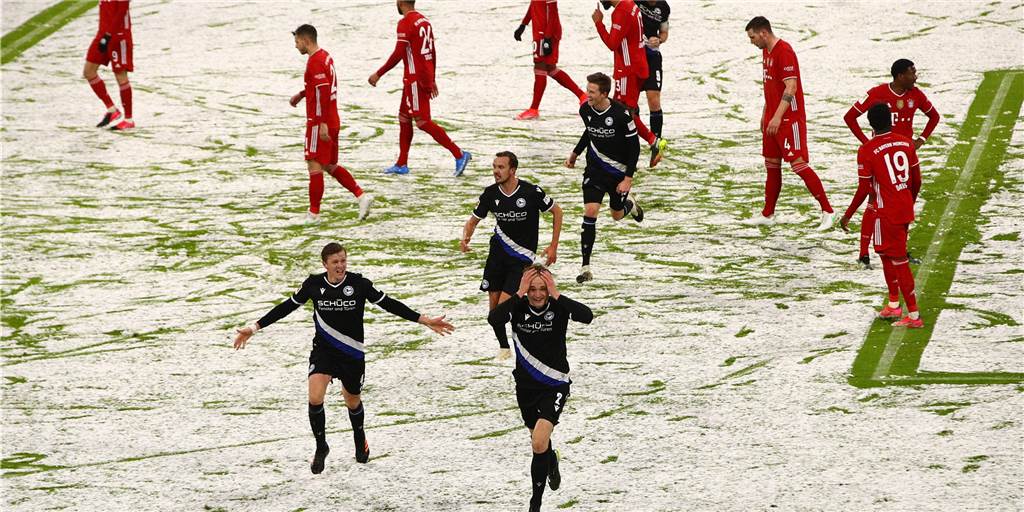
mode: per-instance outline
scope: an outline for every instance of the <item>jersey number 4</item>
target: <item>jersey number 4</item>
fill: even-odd
[[[434,51],[432,32],[432,27],[428,25],[420,27],[419,31],[419,35],[422,41],[421,55],[431,55]]]

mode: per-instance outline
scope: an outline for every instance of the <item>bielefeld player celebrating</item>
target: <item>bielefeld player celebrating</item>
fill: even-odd
[[[404,61],[403,92],[399,114],[400,140],[400,154],[395,164],[383,171],[387,174],[406,174],[410,172],[407,163],[409,150],[413,136],[412,123],[432,136],[434,140],[451,152],[455,160],[454,176],[460,176],[470,161],[472,154],[459,148],[448,136],[444,129],[431,120],[430,100],[439,94],[435,78],[436,55],[432,27],[428,19],[415,9],[415,0],[396,0],[398,11],[402,16],[397,28],[397,42],[393,52],[384,65],[371,75],[368,80],[371,86],[375,87],[380,78],[400,61]]]
[[[662,81],[663,77],[661,46],[668,38],[670,9],[668,2],[664,0],[640,0],[635,3],[640,10],[643,24],[643,32],[646,45],[646,55],[649,71],[648,76],[642,87],[645,91],[649,109],[650,129],[657,137],[662,137],[663,117],[661,102]]]
[[[822,211],[818,230],[823,231],[832,228],[834,213],[820,179],[808,164],[809,154],[807,149],[806,116],[799,66],[796,55],[789,43],[774,35],[769,20],[758,15],[747,24],[746,31],[751,43],[762,50],[765,105],[760,126],[763,138],[762,153],[764,157],[767,176],[765,187],[765,206],[760,215],[756,215],[746,223],[757,225],[766,225],[775,223],[775,208],[782,186],[781,160],[785,160],[802,180],[809,191],[818,202]]]
[[[893,326],[918,328],[923,327],[916,300],[914,279],[907,255],[907,241],[909,224],[914,220],[914,205],[921,186],[920,168],[913,141],[908,137],[895,133],[892,129],[892,112],[887,104],[879,103],[868,109],[868,119],[875,136],[861,146],[858,152],[859,187],[849,207],[839,223],[847,231],[850,219],[867,196],[873,192],[877,204],[873,230],[874,249],[880,257],[888,290],[888,302],[878,315],[886,319],[900,318],[902,311],[898,300],[901,293],[909,314],[896,322]]]
[[[436,333],[443,335],[453,331],[454,327],[441,316],[432,318],[417,313],[404,304],[379,291],[370,280],[357,273],[347,272],[347,252],[339,243],[328,243],[320,253],[326,272],[309,276],[289,299],[279,304],[252,325],[239,329],[234,342],[235,349],[243,349],[250,338],[258,331],[285,317],[312,299],[315,331],[309,362],[308,379],[309,421],[316,443],[316,450],[310,467],[313,474],[322,473],[330,449],[326,439],[324,401],[328,385],[335,379],[341,380],[343,398],[348,409],[355,445],[355,457],[358,463],[367,463],[369,456],[369,446],[364,433],[364,409],[360,396],[365,370],[365,353],[363,320],[366,301],[370,302],[397,316],[425,325]]]
[[[563,217],[562,208],[538,186],[517,177],[518,160],[515,154],[509,151],[503,151],[496,154],[493,164],[494,184],[487,187],[481,195],[475,208],[466,223],[460,245],[461,252],[468,252],[471,238],[479,222],[491,211],[497,220],[492,237],[480,289],[488,293],[490,311],[511,297],[518,289],[524,268],[537,262],[543,255],[544,265],[552,265],[557,259],[557,250]],[[539,218],[541,212],[551,212],[553,217],[552,239],[541,255],[536,254],[539,234]],[[511,355],[505,329],[503,325],[494,331],[499,344],[498,359],[506,359]]]
[[[604,196],[608,194],[612,218],[617,222],[629,213],[636,222],[642,222],[645,214],[634,196],[629,198],[640,150],[634,116],[626,105],[608,98],[611,86],[611,78],[601,72],[587,76],[588,103],[582,106],[579,113],[585,125],[585,129],[578,143],[565,162],[566,167],[573,168],[579,155],[586,148],[587,160],[582,187],[585,210],[582,225],[581,237],[582,269],[576,280],[581,284],[594,278],[589,266],[596,235],[596,221]]]
[[[531,466],[532,494],[529,511],[539,511],[546,482],[553,491],[559,488],[561,480],[558,463],[558,454],[552,447],[551,436],[570,393],[569,365],[566,356],[566,334],[569,320],[589,324],[594,316],[590,308],[559,293],[551,273],[543,267],[531,267],[524,272],[515,297],[503,303],[490,313],[488,320],[493,327],[504,329],[505,323],[511,323],[516,356],[516,366],[513,373],[516,384],[516,397],[524,423],[530,432],[533,456]]]
[[[539,118],[539,108],[549,76],[575,95],[581,105],[587,98],[585,94],[564,70],[557,68],[560,41],[562,34],[556,0],[531,0],[529,7],[520,25],[513,34],[516,41],[522,41],[522,35],[528,24],[532,25],[533,56],[535,77],[532,102],[530,107],[516,116],[517,121]]]
[[[96,127],[104,127],[112,124],[111,130],[127,130],[135,127],[132,115],[132,90],[127,74],[133,70],[133,46],[129,5],[129,0],[99,0],[99,27],[97,33],[89,47],[82,76],[87,80],[97,97],[104,103],[107,111]],[[109,64],[119,85],[121,101],[124,111],[123,115],[115,106],[107,91],[105,84],[98,74],[99,66]]]
[[[309,175],[309,208],[307,215],[307,222],[318,222],[321,202],[324,191],[324,175],[325,170],[358,199],[360,221],[368,214],[372,200],[371,196],[363,191],[349,172],[338,163],[340,123],[337,107],[337,81],[333,59],[326,50],[318,46],[316,28],[305,23],[294,31],[295,46],[302,55],[309,55],[304,76],[304,90],[291,97],[290,103],[293,107],[306,98],[306,127],[304,153]]]
[[[879,85],[869,90],[865,98],[852,106],[844,116],[844,120],[854,135],[864,144],[869,140],[862,131],[857,120],[871,106],[878,103],[886,103],[892,112],[893,133],[914,139],[915,150],[920,148],[926,141],[940,121],[940,116],[922,90],[916,87],[917,73],[913,62],[907,59],[899,59],[891,65],[892,82]],[[866,268],[870,268],[870,260],[868,256],[868,244],[871,238],[874,224],[875,208],[873,195],[869,193],[868,202],[861,222],[861,241],[857,260]],[[928,117],[928,122],[921,134],[915,140],[913,127],[914,117],[918,109]],[[911,256],[911,263],[915,262]]]
[[[668,142],[658,137],[648,129],[640,119],[638,102],[641,87],[647,80],[649,71],[646,55],[646,49],[641,13],[633,0],[603,0],[599,3],[605,9],[613,8],[610,33],[604,26],[601,10],[596,8],[591,16],[601,40],[614,55],[615,100],[620,101],[628,107],[633,118],[639,137],[647,142],[651,149],[650,166],[654,167],[662,158]]]

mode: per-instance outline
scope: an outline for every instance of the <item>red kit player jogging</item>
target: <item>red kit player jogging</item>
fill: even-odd
[[[304,154],[309,174],[309,208],[306,222],[319,223],[320,206],[324,190],[324,171],[330,174],[358,199],[360,221],[368,214],[372,198],[362,190],[348,171],[338,163],[340,122],[337,107],[337,82],[333,60],[327,51],[318,46],[316,28],[305,23],[294,30],[295,46],[302,55],[309,55],[304,77],[305,89],[291,97],[290,103],[294,108],[301,100],[306,99],[306,125]]]
[[[415,0],[396,0],[397,8],[402,17],[397,26],[397,42],[393,52],[384,65],[368,78],[370,85],[375,87],[380,78],[400,61],[404,62],[403,92],[399,114],[400,138],[400,154],[395,164],[383,171],[387,174],[408,174],[407,158],[413,135],[412,123],[429,134],[441,145],[451,152],[455,160],[454,176],[460,176],[467,166],[472,154],[459,148],[448,136],[444,129],[431,120],[430,100],[439,94],[435,79],[436,54],[432,27],[428,19],[415,9]]]
[[[668,142],[656,136],[640,119],[638,102],[641,89],[648,77],[649,73],[641,12],[633,0],[603,0],[599,3],[605,9],[613,8],[610,33],[604,26],[601,10],[595,8],[592,17],[601,40],[614,55],[614,74],[615,90],[614,99],[626,105],[631,112],[639,137],[650,145],[651,149],[650,167],[654,167],[662,158]]]
[[[892,132],[913,139],[915,150],[920,148],[931,134],[941,119],[939,114],[921,90],[916,87],[917,73],[913,62],[907,59],[899,59],[891,65],[892,82],[879,85],[869,90],[865,98],[854,104],[844,116],[844,120],[851,131],[862,143],[867,143],[869,139],[865,136],[856,119],[872,106],[879,103],[887,103],[892,113]],[[858,261],[866,268],[871,269],[868,253],[868,244],[872,237],[875,214],[874,196],[869,193],[868,202],[861,222],[861,240]],[[913,120],[918,109],[928,117],[928,123],[920,136],[914,139]]]
[[[556,0],[531,0],[525,16],[513,35],[517,42],[521,40],[527,25],[532,25],[533,56],[535,77],[532,102],[530,108],[517,115],[514,119],[521,120],[535,119],[539,117],[539,108],[549,76],[575,95],[581,104],[587,101],[587,96],[569,76],[566,72],[557,68],[560,41],[562,34]]]
[[[858,152],[859,187],[840,223],[845,231],[850,219],[867,196],[873,193],[876,203],[876,213],[873,230],[874,249],[881,259],[888,292],[888,302],[878,315],[883,319],[899,319],[903,312],[899,304],[899,295],[902,294],[909,314],[896,322],[892,326],[918,328],[923,327],[916,300],[914,278],[909,266],[907,251],[908,226],[914,219],[914,205],[921,186],[920,168],[913,141],[908,137],[895,133],[892,127],[892,112],[887,104],[879,103],[868,109],[868,120],[875,133],[874,137],[862,145]]]
[[[759,16],[752,19],[746,26],[746,31],[751,43],[762,50],[765,106],[760,127],[763,135],[763,154],[767,173],[765,192],[765,205],[761,215],[756,215],[746,223],[756,225],[769,225],[775,222],[774,212],[782,184],[781,161],[785,160],[802,180],[807,188],[820,205],[822,212],[818,230],[823,231],[832,228],[834,214],[821,181],[808,163],[806,114],[798,61],[795,53],[790,45],[773,34],[770,23],[766,18]]]
[[[99,27],[96,35],[89,47],[82,76],[87,80],[97,97],[104,103],[107,111],[96,127],[104,127],[112,124],[111,130],[127,130],[135,127],[132,115],[132,91],[127,74],[133,70],[133,48],[130,16],[129,11],[129,0],[99,0]],[[98,75],[98,66],[109,64],[119,85],[122,104],[124,111],[123,115],[115,106],[107,91],[104,81]]]

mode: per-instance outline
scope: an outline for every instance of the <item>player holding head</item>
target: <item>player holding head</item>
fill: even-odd
[[[582,187],[585,210],[582,225],[581,240],[582,268],[577,280],[580,284],[592,280],[593,276],[589,266],[595,240],[597,217],[605,194],[608,194],[612,218],[617,221],[629,214],[638,222],[642,222],[644,213],[635,196],[629,197],[640,151],[635,116],[624,104],[610,99],[611,79],[603,73],[595,73],[587,77],[588,102],[580,107],[580,115],[585,125],[585,129],[578,143],[565,162],[566,167],[573,168],[579,155],[586,148],[587,160]]]
[[[892,82],[879,85],[868,90],[866,97],[852,106],[844,116],[844,120],[854,135],[864,144],[869,140],[862,131],[856,119],[871,106],[878,103],[887,103],[892,113],[892,132],[913,139],[916,151],[924,144],[940,121],[940,115],[920,89],[916,87],[917,72],[913,62],[907,59],[897,59],[891,67]],[[861,222],[861,240],[858,261],[866,268],[871,268],[868,253],[868,244],[871,238],[874,224],[875,208],[874,196],[869,193],[868,202]],[[913,122],[917,109],[926,114],[928,121],[920,136],[914,139]]]
[[[375,288],[372,282],[359,274],[347,271],[347,251],[339,243],[329,243],[321,251],[322,262],[326,272],[309,276],[292,296],[275,307],[252,325],[238,330],[234,343],[235,350],[244,348],[251,336],[291,313],[309,300],[313,299],[313,321],[315,328],[308,375],[309,420],[316,442],[316,450],[311,466],[312,473],[318,474],[323,471],[326,457],[330,450],[326,440],[324,402],[327,388],[334,378],[342,382],[342,395],[347,406],[354,436],[356,461],[366,463],[370,454],[364,431],[364,409],[360,396],[364,378],[365,354],[363,319],[366,301],[370,302],[397,316],[425,325],[436,333],[443,335],[453,331],[454,327],[441,316],[433,318],[420,314]]]
[[[530,432],[533,456],[531,466],[532,494],[529,511],[539,511],[546,481],[554,491],[559,488],[561,479],[558,464],[558,454],[553,449],[550,438],[570,393],[569,365],[566,356],[566,333],[569,320],[589,324],[594,318],[590,308],[559,293],[551,273],[543,267],[535,266],[524,271],[515,297],[499,305],[488,317],[489,323],[497,329],[511,322],[516,356],[516,366],[513,372],[516,384],[516,396],[524,423]]]
[[[307,215],[307,222],[319,222],[320,205],[324,191],[324,171],[331,175],[357,198],[359,206],[358,220],[362,220],[368,213],[373,198],[362,190],[350,173],[338,163],[340,123],[337,107],[337,80],[333,59],[325,49],[319,47],[317,41],[317,31],[312,25],[302,24],[293,33],[296,49],[303,55],[308,55],[304,79],[304,89],[290,98],[292,108],[306,98],[306,127],[304,154],[309,175],[309,208]]]
[[[582,103],[586,101],[587,97],[566,72],[557,68],[560,40],[562,35],[556,0],[530,0],[528,9],[520,25],[514,32],[515,41],[520,41],[527,25],[532,23],[533,58],[535,78],[531,107],[517,115],[514,119],[521,120],[535,119],[539,117],[539,107],[549,76],[571,92]]]
[[[104,127],[110,125],[112,130],[127,130],[135,127],[132,115],[132,90],[127,74],[133,70],[133,46],[129,5],[129,0],[99,0],[99,27],[97,33],[89,47],[83,71],[83,77],[87,80],[95,94],[104,104],[107,110],[97,127]],[[98,74],[99,66],[109,64],[119,85],[121,101],[124,111],[123,115],[115,106],[107,91],[105,84]]]
[[[396,47],[383,66],[369,76],[368,82],[375,87],[380,78],[400,61],[404,61],[403,93],[399,113],[400,139],[400,153],[395,164],[383,171],[387,174],[406,174],[410,172],[407,163],[409,150],[413,136],[412,123],[429,134],[441,145],[450,151],[455,159],[454,177],[461,176],[472,156],[452,142],[443,128],[432,121],[430,111],[430,100],[439,94],[435,78],[436,55],[432,27],[428,19],[415,9],[415,0],[396,0],[398,12],[404,17],[398,22]]]
[[[834,213],[820,179],[809,165],[806,131],[806,116],[799,67],[796,55],[789,43],[775,36],[767,19],[758,15],[747,24],[746,31],[751,43],[762,50],[763,62],[765,105],[760,126],[763,138],[763,153],[767,175],[765,190],[765,205],[761,215],[756,215],[746,223],[757,225],[769,225],[775,222],[775,208],[782,186],[781,160],[785,160],[802,180],[807,188],[820,205],[822,212],[817,230],[823,231],[832,228]]]
[[[849,207],[839,223],[847,231],[850,219],[867,196],[873,192],[877,204],[873,230],[874,249],[880,257],[888,290],[888,302],[878,315],[883,319],[900,318],[902,311],[898,300],[901,293],[909,314],[892,325],[915,328],[923,327],[916,302],[914,278],[909,266],[907,251],[908,226],[914,219],[914,207],[921,185],[920,168],[913,141],[909,137],[895,133],[892,129],[892,112],[886,103],[877,103],[868,110],[868,119],[875,136],[860,147],[857,158],[858,162],[859,186]]]
[[[638,102],[641,85],[647,81],[649,70],[646,55],[646,47],[640,11],[633,0],[603,0],[599,3],[605,9],[613,8],[610,32],[604,27],[602,10],[596,8],[591,16],[602,41],[614,55],[615,99],[626,105],[631,113],[639,136],[649,144],[651,149],[650,167],[656,166],[663,156],[668,142],[659,138],[646,127],[640,119]]]
[[[648,64],[648,76],[642,87],[645,92],[650,113],[650,130],[658,137],[662,137],[663,115],[661,106],[662,72],[662,55],[659,47],[667,40],[669,33],[669,22],[670,8],[668,2],[664,0],[638,0],[636,4],[642,16],[643,30],[646,46],[646,56]]]
[[[460,245],[461,252],[468,252],[471,238],[479,222],[491,211],[497,220],[490,242],[490,248],[480,289],[488,293],[490,311],[511,297],[518,289],[524,268],[537,262],[543,256],[545,265],[552,265],[557,259],[557,251],[563,216],[562,209],[538,186],[517,177],[518,160],[516,155],[509,151],[503,151],[496,154],[493,164],[494,184],[487,187],[480,196],[476,206],[466,223]],[[552,241],[540,255],[536,254],[538,242],[540,212],[551,212],[553,216]],[[500,347],[498,357],[503,360],[511,355],[505,329],[503,325],[494,331]]]

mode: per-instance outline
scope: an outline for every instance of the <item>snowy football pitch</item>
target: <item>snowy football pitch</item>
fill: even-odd
[[[2,507],[6,510],[520,510],[529,498],[529,441],[515,405],[510,364],[498,363],[479,282],[493,218],[483,222],[469,255],[458,253],[458,235],[481,189],[491,182],[490,155],[506,148],[519,154],[522,178],[540,183],[567,211],[556,271],[566,294],[595,308],[595,322],[571,331],[572,394],[553,439],[562,454],[563,488],[545,495],[546,510],[1019,510],[1024,476],[1024,278],[1024,122],[1019,118],[1024,84],[1024,8],[1020,2],[825,3],[674,2],[663,99],[671,155],[653,171],[640,166],[636,186],[648,212],[643,226],[599,218],[593,282],[583,287],[570,282],[579,266],[580,172],[560,166],[582,130],[571,94],[549,82],[538,122],[516,123],[511,117],[528,105],[533,77],[528,45],[511,39],[526,3],[421,1],[437,35],[439,95],[432,114],[475,159],[463,178],[453,179],[450,156],[420,131],[415,134],[408,177],[385,177],[378,172],[396,157],[400,72],[392,71],[373,89],[365,81],[392,51],[397,14],[392,2],[211,2],[133,1],[136,132],[112,133],[92,128],[103,109],[80,76],[85,50],[96,29],[96,10],[89,10],[52,32],[27,30],[4,44],[2,154]],[[747,42],[742,26],[758,13],[768,17],[799,54],[807,97],[811,161],[839,211],[855,191],[855,140],[841,115],[901,57],[912,59],[943,121],[922,151],[923,199],[909,245],[925,261],[915,269],[927,329],[902,336],[872,318],[884,292],[881,272],[856,269],[856,234],[813,232],[815,203],[787,170],[779,210],[786,223],[763,229],[737,223],[761,207],[763,185],[758,120],[762,104],[759,52]],[[444,339],[370,306],[365,400],[372,461],[355,465],[344,409],[335,385],[326,405],[332,453],[322,476],[310,475],[305,373],[313,327],[306,309],[258,334],[244,352],[231,351],[233,329],[257,318],[318,268],[318,250],[333,239],[349,247],[351,267],[421,312],[448,314],[459,330]],[[377,201],[369,219],[360,223],[348,192],[329,182],[319,227],[300,223],[307,205],[301,111],[286,104],[300,86],[305,59],[294,50],[290,30],[312,22],[338,65],[343,162]],[[562,0],[561,66],[579,83],[592,71],[610,72],[611,56],[593,34],[590,0]],[[3,33],[8,35],[49,3],[3,1]],[[116,101],[113,76],[101,71]]]

